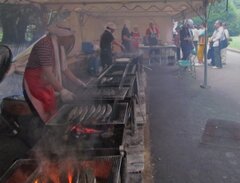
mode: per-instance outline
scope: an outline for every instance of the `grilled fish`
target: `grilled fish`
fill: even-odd
[[[101,112],[102,106],[100,105],[99,104],[96,108],[95,112],[92,114],[90,118],[88,118],[88,123],[91,124],[96,124],[97,123],[96,119],[97,121],[97,117],[100,112]]]
[[[106,119],[111,115],[112,111],[112,106],[109,104],[107,104],[106,111],[103,117],[103,119]]]
[[[97,117],[101,110],[102,106],[100,105],[98,105],[95,112],[92,116],[91,118],[93,119]]]
[[[80,116],[83,111],[83,107],[81,106],[79,106],[78,109],[78,116]]]
[[[102,105],[101,107],[101,111],[99,113],[96,118],[97,120],[101,119],[104,115],[106,111],[106,105]]]
[[[88,111],[88,112],[84,120],[87,120],[95,113],[96,109],[94,105],[92,105]]]
[[[73,107],[75,108],[72,108],[68,115],[67,120],[70,121],[71,121],[76,118],[76,114],[78,110],[78,107]]]
[[[89,107],[87,105],[83,107],[83,110],[81,114],[78,119],[78,123],[79,122],[83,121],[85,117],[88,112],[89,108],[88,110]]]

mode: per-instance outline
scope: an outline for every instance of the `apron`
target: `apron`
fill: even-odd
[[[24,75],[24,81],[23,85],[28,97],[41,118],[44,122],[47,122],[50,117],[56,112],[57,108],[55,94],[53,87],[46,82],[42,77],[42,73],[41,69],[37,68],[38,69],[26,69]]]
[[[26,93],[34,107],[37,112],[43,121],[46,123],[50,118],[57,110],[57,106],[55,93],[54,89],[43,77],[42,69],[40,68],[26,68],[24,75],[24,88],[26,92]],[[60,51],[57,41],[57,37],[54,35],[51,36],[53,47],[54,55],[55,59],[53,65],[53,72],[55,76],[59,81],[62,85],[62,81],[61,70],[65,68],[64,64],[61,64],[65,61],[66,57],[63,47],[60,47]],[[61,57],[60,59],[60,55],[61,53]]]

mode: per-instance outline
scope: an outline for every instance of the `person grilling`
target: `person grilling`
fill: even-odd
[[[57,111],[57,103],[58,99],[54,93],[58,93],[62,102],[69,102],[74,100],[75,96],[72,92],[65,88],[62,83],[62,77],[63,75],[77,86],[86,87],[85,83],[75,76],[67,66],[66,59],[66,55],[64,46],[71,44],[74,39],[73,31],[71,30],[70,26],[67,21],[63,21],[50,25],[48,28],[48,33],[38,41],[33,47],[28,60],[24,74],[23,81],[23,92],[26,99],[37,113],[45,124],[51,116]]]
[[[123,45],[116,41],[113,35],[113,34],[116,29],[116,25],[114,23],[110,22],[109,22],[106,27],[105,30],[101,36],[100,41],[100,58],[103,68],[105,68],[111,65],[113,61],[112,58],[112,45],[116,45],[120,47],[120,48],[124,50],[125,49]]]

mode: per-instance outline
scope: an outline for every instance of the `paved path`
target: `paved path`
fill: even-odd
[[[201,139],[207,120],[212,118],[236,121],[240,121],[240,55],[232,52],[228,52],[228,60],[227,64],[223,69],[217,70],[210,68],[208,69],[210,89],[202,89],[199,87],[203,79],[203,67],[197,68],[197,80],[186,76],[182,79],[177,79],[177,67],[173,66],[161,66],[157,64],[152,67],[154,71],[148,71],[148,86],[149,110],[152,159],[155,183],[239,183],[240,179],[240,150],[236,148],[229,148],[210,146],[205,146],[200,144]]]

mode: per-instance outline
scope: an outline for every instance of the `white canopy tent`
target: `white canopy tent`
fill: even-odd
[[[72,52],[73,53],[77,53],[80,49],[81,42],[90,40],[93,41],[99,39],[106,23],[110,21],[116,23],[119,30],[116,31],[116,37],[120,39],[120,30],[127,18],[132,24],[137,24],[142,34],[144,34],[150,20],[153,21],[159,26],[160,32],[160,38],[163,43],[170,43],[172,40],[172,36],[173,20],[183,20],[190,17],[201,15],[206,22],[207,11],[205,11],[208,4],[220,0],[0,0],[0,3],[29,4],[33,4],[37,6],[45,6],[50,12],[59,11],[69,11],[71,15],[67,18],[72,25],[75,32],[76,43]],[[204,81],[204,85],[206,85],[207,71],[205,67]]]

